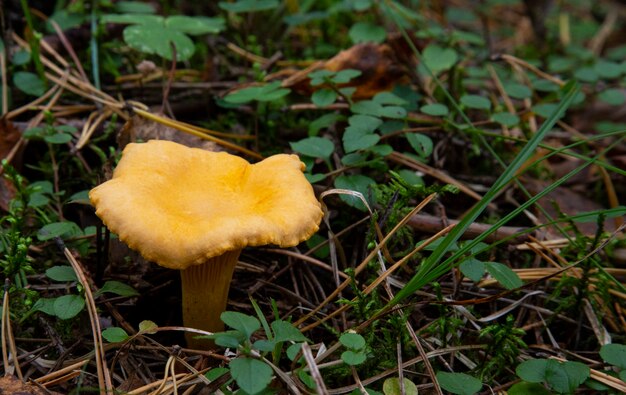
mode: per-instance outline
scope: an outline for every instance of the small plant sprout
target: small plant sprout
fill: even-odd
[[[294,246],[307,239],[317,231],[323,213],[311,186],[303,174],[304,165],[296,155],[275,155],[253,165],[241,158],[224,152],[210,152],[166,141],[153,140],[143,144],[129,144],[125,149],[112,179],[90,191],[90,200],[96,208],[96,213],[110,229],[132,248],[140,252],[146,259],[168,268],[181,270],[184,326],[214,332],[224,329],[219,315],[225,310],[231,278],[240,253],[244,247],[274,244],[283,247]],[[190,347],[208,347],[211,342],[187,336]]]

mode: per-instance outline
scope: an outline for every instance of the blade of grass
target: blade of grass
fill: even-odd
[[[424,284],[434,280],[442,275],[451,267],[453,262],[484,240],[488,235],[492,233],[540,199],[548,194],[568,180],[593,163],[607,151],[620,142],[616,141],[602,152],[597,155],[593,158],[588,159],[587,162],[572,170],[567,174],[546,188],[536,195],[532,197],[522,205],[511,212],[495,223],[491,227],[476,238],[459,249],[454,254],[432,270],[424,274]]]
[[[422,263],[414,276],[385,308],[385,310],[397,304],[426,284],[425,280],[427,275],[433,271],[439,264],[441,259],[453,243],[457,241],[471,223],[479,216],[501,189],[514,179],[517,172],[533,153],[548,132],[571,104],[579,89],[578,85],[571,83],[565,87],[566,93],[560,104],[532,138],[528,142],[480,201],[474,207],[444,239],[427,259]]]

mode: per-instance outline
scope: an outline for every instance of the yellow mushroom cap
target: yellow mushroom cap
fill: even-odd
[[[172,269],[181,269],[200,264],[227,251],[268,244],[284,247],[295,246],[317,232],[323,213],[310,184],[303,175],[304,165],[296,155],[278,154],[252,165],[240,157],[223,152],[211,152],[161,140],[152,140],[146,143],[127,145],[111,179],[91,190],[89,196],[97,214],[108,228],[131,248],[140,252],[144,258]]]

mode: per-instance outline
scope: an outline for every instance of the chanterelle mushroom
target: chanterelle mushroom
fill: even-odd
[[[219,315],[225,310],[230,281],[241,250],[245,247],[272,244],[283,247],[294,246],[307,239],[317,231],[323,214],[311,186],[303,174],[304,165],[296,155],[278,154],[252,165],[242,158],[222,152],[210,152],[167,141],[152,140],[146,143],[127,145],[111,179],[91,190],[89,195],[98,215],[109,229],[131,248],[140,252],[144,258],[165,267],[181,271],[182,286],[183,320],[186,326],[214,332],[224,330]],[[186,336],[191,347],[204,347],[207,343]]]

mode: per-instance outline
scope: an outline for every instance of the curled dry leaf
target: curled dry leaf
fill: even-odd
[[[312,87],[309,82],[308,74],[316,70],[324,69],[337,72],[341,70],[352,69],[361,71],[361,75],[340,87],[357,87],[352,97],[356,99],[368,99],[380,92],[391,90],[405,75],[405,71],[398,61],[392,48],[386,44],[361,43],[339,53],[332,58],[324,62],[318,62],[306,69],[298,71],[283,81],[282,87],[290,87],[301,92],[309,92],[319,87]]]
[[[221,149],[214,143],[180,131],[173,128],[145,118],[135,115],[124,124],[117,137],[117,142],[122,150],[128,143],[137,141],[162,140],[173,141],[191,148],[200,148],[209,151],[220,151]],[[159,116],[164,117],[164,115]]]

